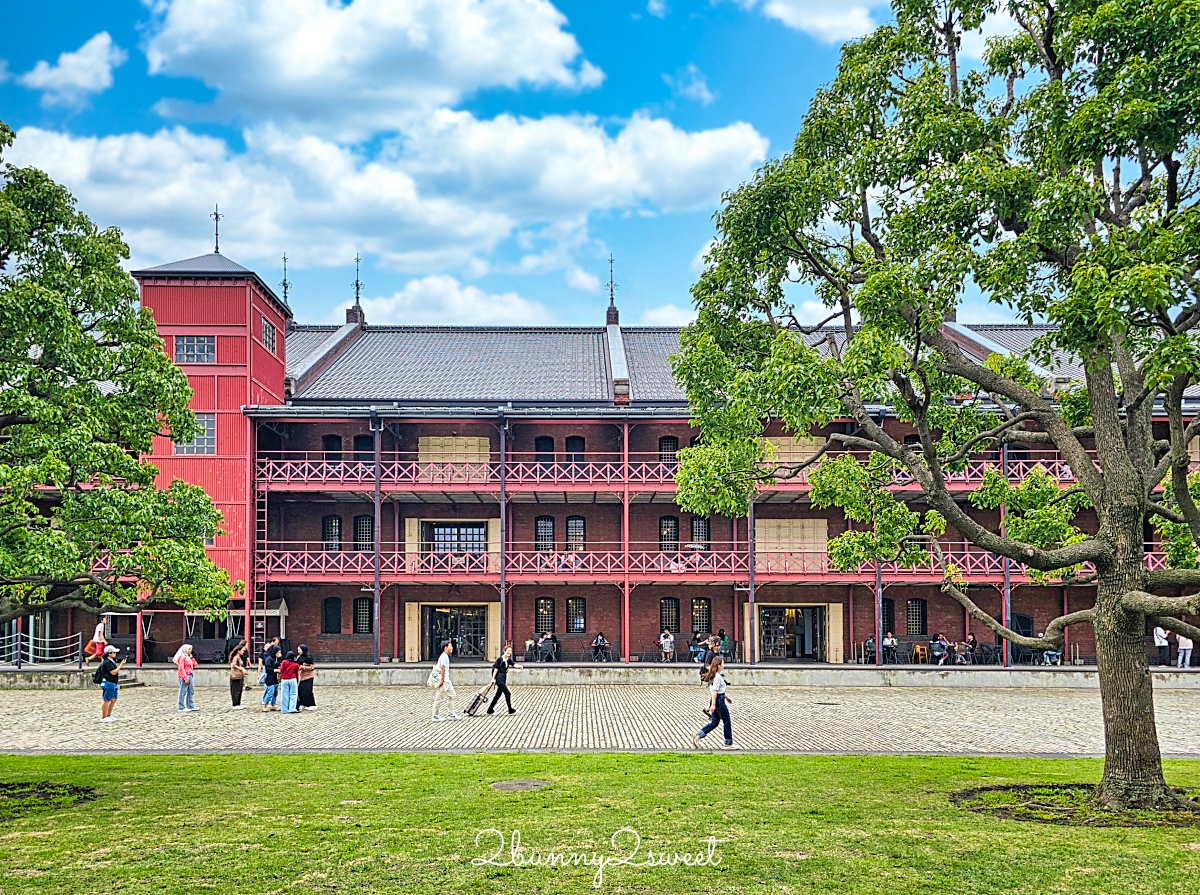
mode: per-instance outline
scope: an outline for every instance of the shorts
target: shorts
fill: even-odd
[[[106,702],[118,699],[118,685],[110,682],[102,682],[101,686],[102,700]]]

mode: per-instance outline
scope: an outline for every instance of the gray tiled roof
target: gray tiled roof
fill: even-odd
[[[286,342],[287,375],[292,376],[306,366],[312,355],[339,327],[335,325],[296,325],[287,331]]]
[[[1028,351],[1033,341],[1056,328],[1050,325],[998,324],[960,324],[965,328],[997,344],[1015,354],[1021,354]],[[1055,375],[1068,376],[1081,382],[1084,378],[1084,372],[1080,360],[1065,352],[1055,351],[1050,368]]]
[[[140,275],[163,274],[239,274],[248,275],[254,272],[217,253],[210,253],[202,255],[133,272]]]
[[[376,327],[369,326],[337,359],[294,397],[302,402],[435,402],[456,404],[514,402],[563,403],[612,402],[604,328]]]
[[[636,402],[684,402],[687,398],[673,376],[668,358],[679,350],[679,328],[625,328],[622,334],[629,366],[631,401]]]

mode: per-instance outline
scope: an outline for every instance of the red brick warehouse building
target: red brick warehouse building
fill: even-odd
[[[188,446],[157,442],[154,459],[162,473],[204,486],[225,515],[225,531],[210,548],[212,557],[248,586],[226,623],[194,622],[187,632],[199,637],[283,634],[291,643],[306,641],[320,659],[346,661],[429,661],[445,637],[455,637],[464,658],[494,658],[505,640],[521,645],[537,632],[555,631],[567,653],[582,653],[601,630],[625,659],[647,653],[664,625],[688,640],[694,632],[727,631],[743,661],[852,662],[878,627],[919,641],[940,630],[959,640],[969,628],[963,608],[939,593],[940,568],[867,567],[848,574],[828,567],[825,543],[847,529],[841,512],[813,509],[804,474],[759,492],[748,519],[692,516],[674,503],[676,452],[697,437],[668,360],[679,344],[677,329],[621,326],[615,306],[597,327],[430,327],[369,325],[358,305],[347,309],[345,325],[295,325],[289,307],[254,273],[215,253],[134,273],[173,358],[187,374],[204,434]],[[979,605],[1027,633],[1042,629],[1051,617],[1092,603],[1092,588],[1030,585],[1022,567],[970,546],[949,530],[942,547],[967,575]],[[947,332],[977,357],[1023,349],[1037,331],[1022,326],[948,324]],[[1072,472],[1053,452],[1009,448],[1006,456],[981,457],[956,478],[965,499],[990,461],[1019,476],[1038,462],[1068,481]],[[801,438],[767,430],[781,457],[806,457],[843,423]],[[1091,654],[1091,630],[1074,629],[1070,636],[1080,654]],[[971,512],[998,531],[1000,513]],[[898,437],[911,431],[894,418],[886,425]]]

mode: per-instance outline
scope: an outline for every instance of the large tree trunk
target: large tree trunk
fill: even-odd
[[[1101,806],[1115,809],[1179,807],[1180,800],[1168,787],[1164,779],[1155,722],[1152,685],[1145,645],[1145,618],[1143,614],[1127,612],[1120,604],[1122,594],[1141,587],[1142,564],[1140,554],[1135,561],[1124,557],[1099,577],[1094,623],[1097,665],[1102,701],[1106,751],[1103,777],[1096,791],[1096,800]]]

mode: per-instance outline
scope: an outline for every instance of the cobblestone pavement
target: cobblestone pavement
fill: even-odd
[[[174,688],[138,687],[123,688],[111,724],[99,724],[99,691],[0,690],[0,752],[61,753],[363,751],[668,751],[692,749],[691,735],[702,723],[707,694],[701,686],[616,686],[514,687],[515,715],[498,714],[438,723],[430,721],[431,692],[423,687],[317,688],[318,711],[291,715],[260,712],[261,688],[247,693],[246,709],[232,710],[226,688],[203,688],[196,692],[197,713],[177,713]],[[735,741],[746,751],[793,753],[947,754],[1076,756],[1103,754],[1099,696],[1095,691],[1065,690],[762,687],[739,689],[730,684]],[[1156,692],[1159,738],[1167,757],[1200,757],[1200,700],[1194,690]],[[719,748],[722,740],[718,729],[703,742],[701,749]],[[471,693],[459,688],[457,709],[461,712]]]

